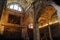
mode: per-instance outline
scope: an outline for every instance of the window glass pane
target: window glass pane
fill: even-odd
[[[14,6],[14,10],[18,10],[18,5],[16,3]]]
[[[13,9],[13,5],[10,5],[10,9]]]
[[[22,8],[20,6],[18,11],[22,11]]]
[[[23,11],[22,7],[17,4],[11,4],[9,8],[12,9],[19,11]]]

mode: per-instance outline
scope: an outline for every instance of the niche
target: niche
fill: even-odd
[[[20,24],[20,16],[16,16],[16,15],[9,14],[8,19],[8,23],[15,24]]]

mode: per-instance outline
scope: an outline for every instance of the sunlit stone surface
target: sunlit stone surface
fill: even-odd
[[[59,6],[54,3],[51,4],[56,8],[54,9],[56,9],[59,21],[60,24],[60,6]]]

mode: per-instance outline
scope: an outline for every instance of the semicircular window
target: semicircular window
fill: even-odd
[[[20,5],[15,3],[16,4],[12,4],[8,7],[11,9],[16,10],[22,12],[23,10],[23,9]]]

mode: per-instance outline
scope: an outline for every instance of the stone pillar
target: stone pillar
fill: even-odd
[[[27,31],[27,26],[24,27],[26,28],[22,28],[22,34],[23,40],[29,40],[28,34]]]

